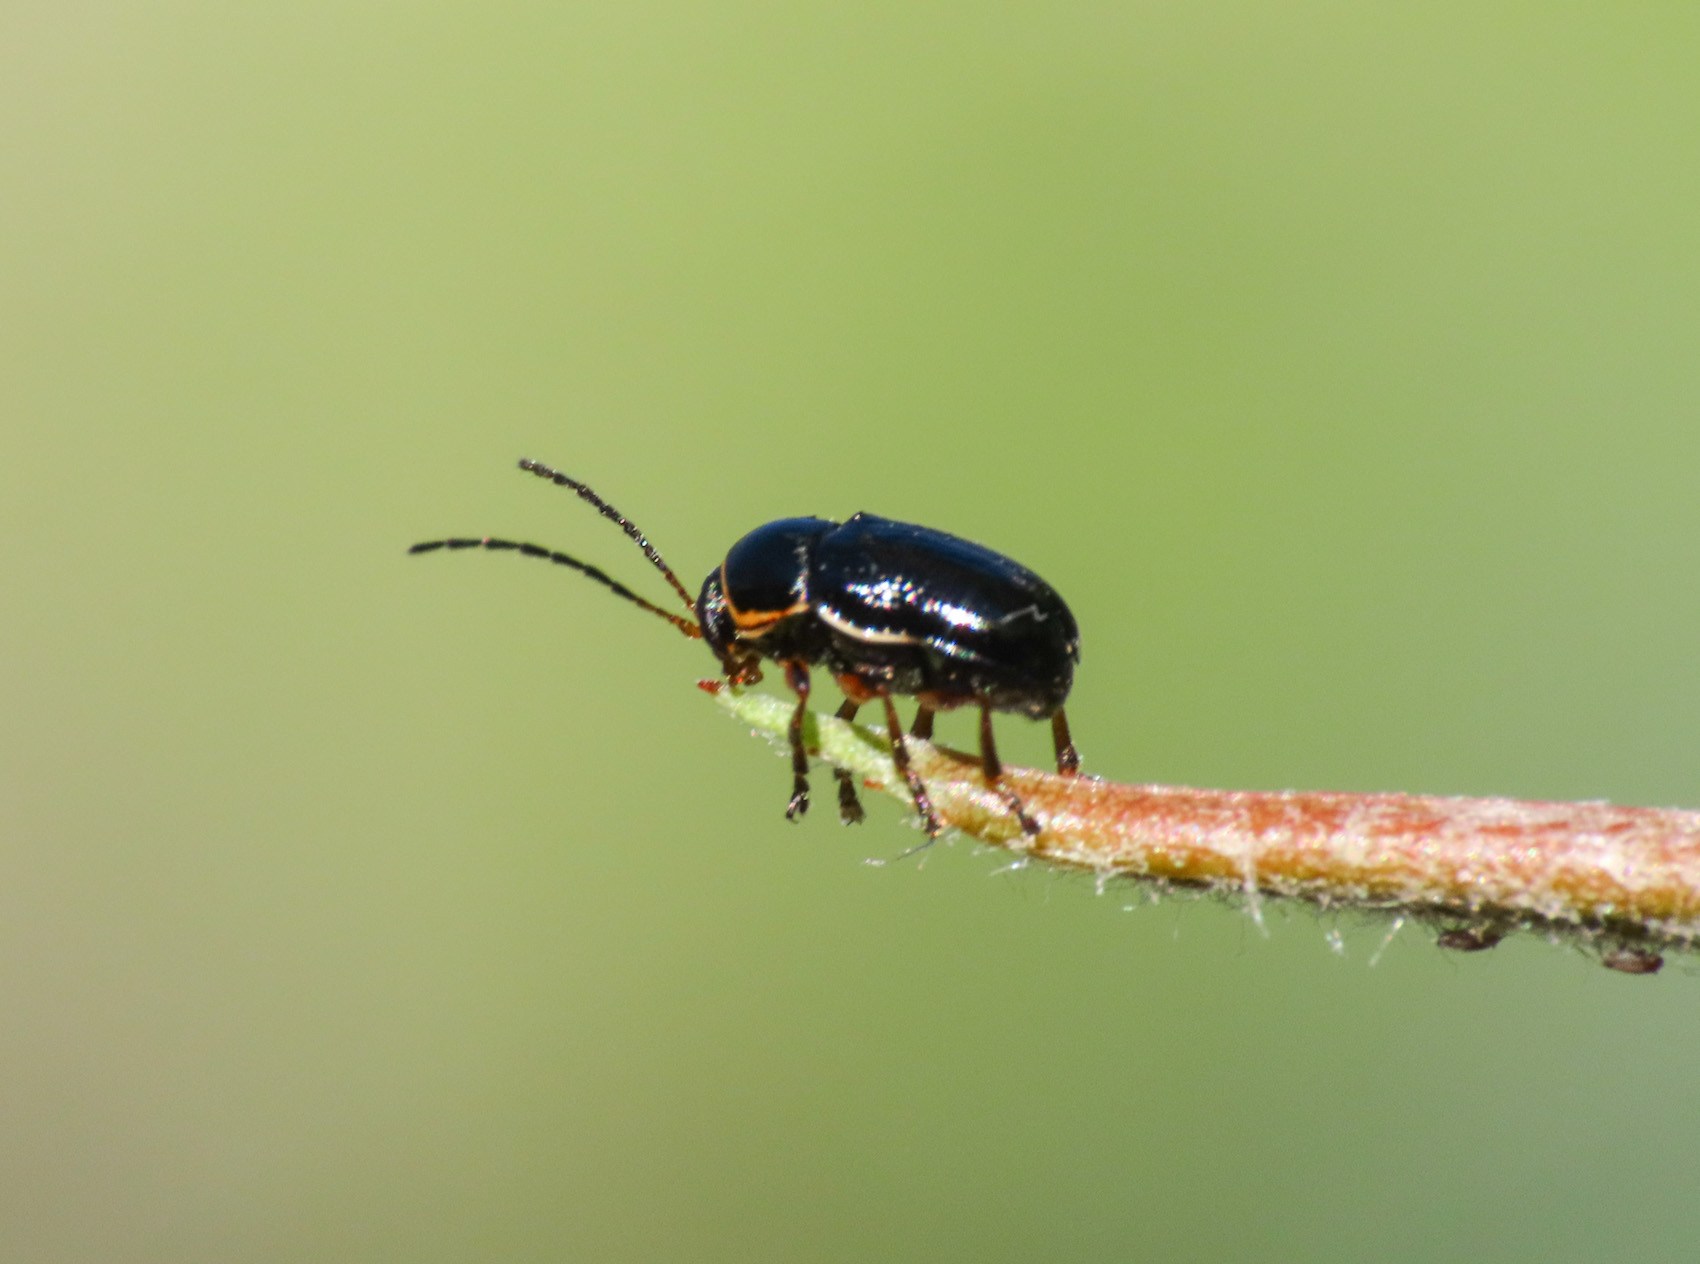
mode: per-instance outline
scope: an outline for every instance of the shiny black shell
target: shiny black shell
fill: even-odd
[[[859,513],[842,524],[819,518],[783,519],[763,525],[739,540],[704,582],[696,609],[706,640],[724,660],[752,656],[824,666],[851,692],[852,683],[870,695],[915,695],[936,709],[972,703],[1040,719],[1063,707],[1080,654],[1078,626],[1062,598],[1042,578],[1004,555],[967,540],[926,527]]]

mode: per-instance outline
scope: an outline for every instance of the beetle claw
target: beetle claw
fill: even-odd
[[[807,812],[809,805],[809,794],[806,786],[797,790],[791,798],[785,811],[787,819],[797,823]]]

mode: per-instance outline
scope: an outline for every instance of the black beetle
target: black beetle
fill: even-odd
[[[982,772],[988,785],[998,791],[1030,835],[1039,831],[1012,791],[1000,785],[1002,770],[993,739],[991,712],[1006,711],[1051,721],[1058,772],[1073,775],[1080,764],[1063,709],[1079,654],[1078,625],[1060,596],[1034,573],[990,549],[943,532],[859,512],[843,523],[813,517],[778,520],[756,528],[734,544],[693,598],[640,530],[587,486],[541,463],[521,459],[520,468],[572,490],[621,527],[674,588],[695,618],[664,611],[593,566],[541,546],[494,538],[454,538],[416,543],[409,553],[476,548],[511,550],[574,568],[692,637],[706,640],[731,684],[755,683],[763,657],[780,664],[798,701],[788,729],[795,783],[785,815],[794,820],[808,810],[809,794],[803,724],[810,692],[810,666],[825,666],[847,696],[837,715],[850,722],[862,705],[878,697],[883,703],[893,755],[930,837],[942,830],[926,791],[911,766],[893,696],[914,695],[919,704],[911,735],[930,740],[936,711],[967,705],[978,706]],[[837,769],[840,815],[848,824],[864,817],[852,778]]]

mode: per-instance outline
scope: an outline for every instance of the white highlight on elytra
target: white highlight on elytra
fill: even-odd
[[[909,633],[860,628],[825,605],[816,605],[815,615],[830,628],[842,634],[865,643],[878,644],[913,644],[917,638]]]

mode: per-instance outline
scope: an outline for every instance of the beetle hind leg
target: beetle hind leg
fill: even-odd
[[[1001,783],[1002,769],[996,750],[992,727],[991,708],[982,706],[980,710],[980,738],[983,776],[987,786],[1002,799],[1016,817],[1024,834],[1035,838],[1041,830],[1040,824],[1027,814],[1018,796]]]
[[[849,772],[841,768],[834,768],[837,783],[840,819],[843,824],[859,824],[865,819],[865,813],[860,803],[854,778]],[[837,712],[837,718],[847,723],[852,723],[859,709],[859,704],[847,698]]]
[[[798,701],[788,726],[788,735],[792,756],[794,782],[793,791],[785,812],[787,819],[797,821],[806,813],[809,805],[808,758],[803,742],[803,724],[810,692],[809,674],[806,664],[789,661],[784,664],[787,683],[796,694]]]
[[[1073,776],[1079,772],[1079,754],[1073,743],[1063,708],[1059,707],[1051,718],[1058,774]]]

